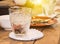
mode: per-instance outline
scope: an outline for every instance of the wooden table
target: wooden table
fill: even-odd
[[[59,39],[60,33],[59,35],[60,29],[60,23],[58,23],[52,26],[47,26],[42,28],[41,26],[41,28],[37,28],[38,30],[43,32],[44,36],[43,38],[39,39],[34,42],[35,41],[20,41],[14,40],[10,38],[8,37],[10,36],[8,36],[11,31],[7,31],[2,29],[0,29],[0,44],[58,44],[59,43]]]

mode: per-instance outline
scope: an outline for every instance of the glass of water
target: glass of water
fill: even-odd
[[[11,7],[9,10],[10,18],[12,29],[16,36],[17,35],[22,35],[26,34],[27,30],[29,30],[31,19],[31,8],[23,7],[13,6],[15,7]]]

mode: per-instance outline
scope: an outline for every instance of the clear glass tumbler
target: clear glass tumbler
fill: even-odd
[[[13,6],[15,7],[12,7],[9,9],[10,19],[12,27],[12,29],[16,36],[17,35],[22,35],[26,34],[27,30],[29,30],[31,19],[31,8],[23,7]]]

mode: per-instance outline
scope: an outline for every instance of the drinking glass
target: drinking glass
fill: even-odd
[[[31,19],[31,8],[23,7],[13,6],[15,7],[11,7],[9,10],[10,18],[12,28],[12,32],[13,31],[15,35],[22,35],[26,34],[27,30],[29,30]]]

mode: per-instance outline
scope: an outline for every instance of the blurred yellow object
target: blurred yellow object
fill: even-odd
[[[15,1],[19,3],[17,5],[21,6],[21,5],[25,7],[32,8],[32,16],[40,15],[44,14],[44,16],[46,16],[50,15],[54,13],[54,7],[56,3],[56,0],[17,0]],[[21,3],[21,1],[22,1],[22,2]]]
[[[50,4],[48,3],[52,0],[42,0],[42,3],[46,4]]]
[[[25,7],[32,8],[35,6],[28,0],[27,0],[25,4]]]
[[[35,6],[32,10],[32,16],[35,16],[39,14],[42,14],[42,9],[44,8],[40,5],[41,6]]]

